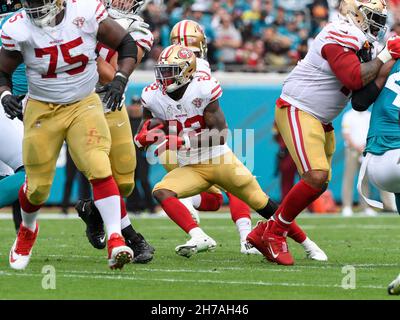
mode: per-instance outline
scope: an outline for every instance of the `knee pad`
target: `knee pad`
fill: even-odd
[[[28,188],[27,197],[30,203],[37,206],[44,204],[47,200],[50,193],[51,185],[52,184],[45,184],[47,185],[43,185],[37,186],[32,189],[30,187]]]
[[[91,151],[86,164],[82,166],[87,168],[81,170],[81,165],[77,166],[85,175],[88,180],[94,180],[103,179],[108,177],[112,175],[112,172],[110,162],[108,155],[105,151],[98,150]]]
[[[127,197],[133,192],[135,185],[134,181],[126,183],[119,183],[119,182],[116,178],[116,180],[118,187],[120,193],[122,197]]]
[[[136,156],[134,147],[133,143],[126,143],[111,147],[110,158],[111,165],[113,170],[118,174],[123,175],[128,175],[134,172],[136,165]]]

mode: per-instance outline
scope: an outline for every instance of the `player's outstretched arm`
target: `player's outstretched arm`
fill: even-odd
[[[353,92],[352,101],[352,106],[354,110],[359,111],[364,111],[368,109],[370,105],[371,105],[375,102],[384,86],[393,66],[396,62],[395,60],[391,60],[386,63],[380,70],[378,75],[376,79],[360,90]]]
[[[12,119],[18,117],[22,114],[22,106],[20,100],[17,96],[13,96],[11,92],[12,88],[12,74],[23,61],[22,54],[18,51],[11,51],[1,48],[0,53],[0,101],[2,105],[7,116]]]
[[[227,139],[227,125],[224,113],[220,107],[218,100],[212,102],[205,108],[204,113],[204,119],[206,127],[209,130],[204,130],[198,135],[185,138],[185,147],[190,148],[209,147],[221,145],[225,144]],[[187,145],[189,142],[190,146]]]

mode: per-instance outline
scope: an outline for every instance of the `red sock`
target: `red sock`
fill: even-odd
[[[202,211],[218,211],[221,206],[223,202],[223,198],[221,193],[200,192],[201,201],[200,205],[197,209],[197,210]]]
[[[121,213],[121,219],[122,219],[127,216],[127,211],[125,202],[122,196],[120,197]]]
[[[118,196],[120,196],[119,190],[117,185],[113,177],[111,176],[104,179],[91,180],[90,183],[92,184],[93,190],[93,197],[94,201],[100,200],[106,198],[117,195]]]
[[[38,211],[42,206],[43,205],[34,205],[30,203],[26,195],[26,184],[22,185],[19,191],[19,200],[21,208],[25,213],[33,213]]]
[[[292,238],[295,241],[300,244],[304,242],[306,240],[307,236],[306,234],[294,220],[290,225],[289,228],[288,233],[288,237]]]
[[[297,216],[307,207],[323,193],[323,189],[316,189],[307,184],[304,180],[300,180],[290,191],[287,195],[278,209],[277,212],[279,212],[281,217],[284,221],[290,222],[294,221]]]
[[[250,209],[248,205],[244,202],[235,196],[228,192],[226,193],[229,199],[229,205],[232,219],[236,224],[236,221],[242,218],[246,218],[250,219],[251,217]]]
[[[195,222],[187,208],[175,197],[170,197],[161,202],[161,206],[170,218],[172,220],[179,226],[187,233],[194,228],[198,227],[197,223]]]

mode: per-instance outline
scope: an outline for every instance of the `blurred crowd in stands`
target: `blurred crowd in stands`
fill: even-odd
[[[152,51],[147,57],[145,68],[152,69],[154,64],[163,48],[169,45],[169,33],[174,24],[184,19],[191,19],[200,23],[205,31],[208,43],[208,58],[213,70],[252,72],[256,71],[263,72],[273,71],[286,72],[304,57],[312,40],[329,20],[337,19],[339,0],[163,0],[153,0],[148,2],[141,15],[150,26],[155,38],[155,45]],[[400,0],[388,0],[390,15],[388,19],[389,29],[400,33]]]

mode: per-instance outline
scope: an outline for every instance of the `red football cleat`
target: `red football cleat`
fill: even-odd
[[[256,226],[248,235],[246,239],[251,245],[257,249],[264,255],[267,260],[273,262],[272,256],[265,246],[262,240],[262,236],[268,224],[268,221],[258,221]]]
[[[122,269],[125,264],[132,262],[133,257],[134,257],[132,249],[127,246],[123,237],[117,233],[113,233],[108,241],[108,261],[110,269]]]
[[[270,220],[262,236],[262,240],[267,250],[269,251],[270,257],[272,260],[274,262],[281,265],[293,265],[295,261],[288,250],[288,246],[286,240],[287,230],[281,227],[274,221]]]
[[[9,256],[9,261],[10,267],[16,270],[22,270],[26,268],[29,263],[30,258],[32,253],[32,249],[37,237],[39,229],[38,224],[36,224],[36,228],[35,232],[33,232],[27,228],[21,223],[17,238],[14,243],[10,251]]]

